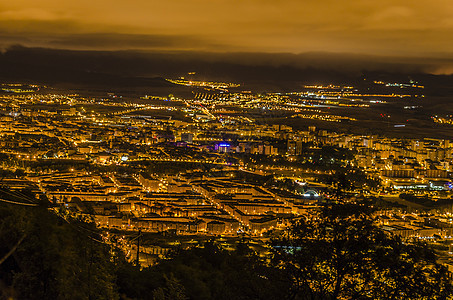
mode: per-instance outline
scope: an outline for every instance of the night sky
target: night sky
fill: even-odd
[[[453,2],[448,0],[415,0],[405,1],[383,0],[379,1],[363,0],[284,0],[280,1],[262,0],[174,0],[170,1],[140,0],[119,1],[111,0],[79,0],[75,1],[59,0],[0,0],[0,40],[3,48],[13,44],[19,44],[31,47],[46,47],[67,49],[108,50],[134,49],[141,50],[185,50],[223,52],[231,51],[242,52],[277,52],[300,53],[315,51],[367,54],[389,56],[438,57],[449,57],[453,52]]]

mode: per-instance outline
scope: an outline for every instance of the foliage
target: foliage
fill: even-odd
[[[444,206],[451,206],[451,199],[438,199],[435,201],[431,199],[429,195],[417,196],[414,195],[409,193],[401,193],[398,197],[407,201],[427,207],[425,208],[438,208]]]
[[[300,219],[292,225],[290,229],[271,241],[274,251],[273,264],[285,272],[287,280],[293,283],[289,299],[421,299],[445,299],[453,290],[444,267],[436,263],[434,252],[424,244],[405,244],[400,238],[389,236],[374,225],[369,213],[359,206],[342,205],[330,207],[316,215]]]
[[[44,199],[38,206],[29,206],[0,202],[0,258],[7,257],[0,264],[0,299],[181,299],[379,299],[447,299],[453,290],[445,268],[437,263],[433,250],[423,244],[407,244],[398,238],[389,236],[375,226],[366,207],[347,204],[329,207],[315,215],[297,220],[288,230],[281,233],[275,232],[271,239],[272,255],[259,256],[244,242],[239,243],[234,251],[227,251],[214,241],[186,250],[178,249],[166,259],[153,266],[141,270],[127,261],[120,251],[100,241],[101,237],[93,224],[62,217],[50,211]],[[18,192],[0,189],[0,198],[25,203],[40,203],[28,189]]]
[[[179,299],[186,297],[190,299],[278,299],[281,295],[281,290],[289,287],[277,279],[279,271],[265,266],[251,250],[245,245],[238,246],[237,250],[232,252],[225,250],[213,243],[207,243],[203,246],[173,253],[171,259],[162,261],[156,266],[142,270],[140,277],[136,273],[131,277],[133,270],[129,268],[121,269],[118,277],[121,288],[121,292],[135,299],[170,299],[169,295],[178,295]]]
[[[1,203],[0,208],[0,257],[4,256],[20,238],[24,237],[23,242],[18,246],[16,251],[1,264],[0,275],[0,280],[5,288],[0,298],[35,299],[117,299],[118,295],[116,290],[114,265],[110,261],[110,247],[89,237],[89,233],[96,229],[85,224],[69,223],[49,212],[45,206],[25,206]],[[23,200],[16,197],[9,197],[16,201]]]

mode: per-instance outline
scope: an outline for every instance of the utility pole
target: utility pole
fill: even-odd
[[[140,265],[139,260],[140,246],[140,242],[141,230],[140,228],[138,232],[137,245],[137,251],[136,264],[139,268]]]

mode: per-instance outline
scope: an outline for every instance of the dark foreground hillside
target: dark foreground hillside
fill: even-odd
[[[355,206],[335,206],[325,210],[318,215],[297,221],[287,232],[273,234],[270,240],[270,254],[261,257],[252,252],[246,243],[239,243],[235,251],[226,251],[213,242],[187,250],[177,249],[165,260],[152,267],[140,270],[126,261],[123,255],[112,246],[101,242],[102,237],[94,225],[64,217],[49,211],[43,198],[36,207],[33,203],[39,203],[35,196],[25,191],[20,193],[2,189],[0,193],[0,299],[351,299],[448,299],[452,289],[446,270],[435,262],[435,254],[422,244],[408,245],[396,238],[389,237],[373,225],[369,216],[362,208]]]

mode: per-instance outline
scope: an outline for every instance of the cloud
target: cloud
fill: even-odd
[[[47,41],[50,47],[70,49],[101,49],[99,50],[120,49],[124,50],[135,49],[168,49],[191,50],[200,50],[208,48],[214,49],[222,46],[202,39],[198,37],[194,36],[164,35],[128,34],[104,33],[94,33],[92,34],[75,34],[67,36],[60,36]]]
[[[225,49],[225,45],[196,35],[156,34],[119,33],[111,32],[88,32],[80,33],[80,24],[67,20],[44,20],[22,21],[14,20],[16,21],[4,22],[0,21],[0,47],[4,49],[11,45],[19,44],[29,47],[39,47],[65,49],[86,50],[127,50],[131,49],[140,50],[151,50],[155,49],[166,50],[216,50]]]
[[[98,49],[115,48],[119,49],[168,47],[175,50],[188,49],[204,49],[214,51],[288,52],[297,53],[309,51],[349,52],[388,55],[392,54],[418,56],[435,51],[447,53],[453,53],[453,41],[449,38],[453,33],[453,2],[442,0],[404,0],[396,2],[392,0],[373,1],[369,0],[283,0],[279,1],[261,0],[176,0],[168,1],[146,0],[115,1],[99,0],[80,0],[76,1],[60,0],[18,0],[12,1],[0,0],[0,32],[16,41],[23,39],[23,43],[32,46],[67,47],[84,47],[88,49]]]
[[[19,9],[7,10],[0,12],[0,19],[9,21],[14,20],[31,20],[29,19],[38,20],[54,20],[61,19],[62,16],[51,11],[37,8],[23,8]]]

